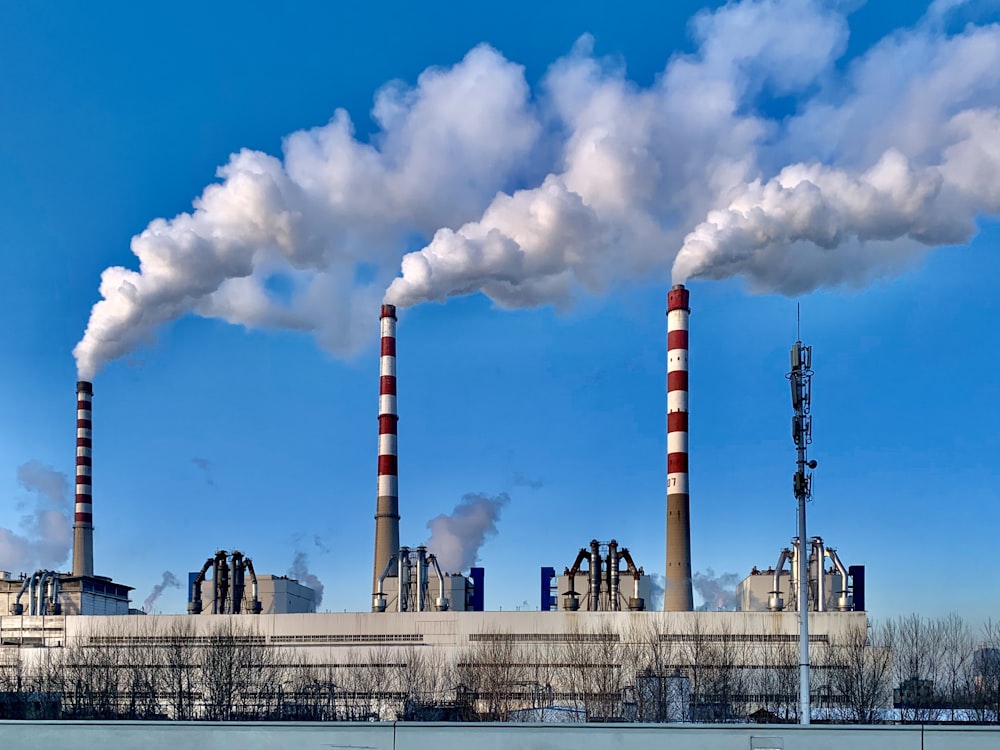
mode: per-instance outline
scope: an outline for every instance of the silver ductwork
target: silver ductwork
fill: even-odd
[[[410,549],[404,546],[399,548],[398,561],[398,571],[397,612],[401,612],[408,611],[409,587],[411,568],[409,558]]]
[[[817,536],[812,538],[813,554],[817,563],[817,569],[816,610],[820,612],[826,611],[826,593],[825,568],[825,549],[823,541],[821,537]]]
[[[377,585],[373,597],[372,612],[385,612],[387,605],[387,601],[384,594],[384,582],[392,568],[397,565],[398,553],[393,553],[387,561],[381,574],[377,580]]]
[[[838,593],[836,607],[838,611],[850,611],[853,607],[852,598],[848,590],[848,575],[847,570],[840,560],[836,552],[835,548],[827,547],[826,551],[841,577],[841,589]]]
[[[434,567],[438,578],[439,586],[439,595],[435,602],[435,609],[438,611],[448,611],[450,604],[449,600],[445,595],[445,583],[444,576],[435,555],[431,554],[427,557],[428,563]]]
[[[612,539],[609,543],[608,564],[609,590],[610,609],[613,611],[620,611],[619,588],[620,581],[619,558],[616,540]]]
[[[601,582],[601,564],[600,547],[599,543],[596,539],[591,541],[590,548],[590,559],[589,563],[590,567],[589,573],[590,585],[591,611],[598,611],[599,605]]]
[[[775,568],[772,591],[770,593],[768,603],[768,609],[773,612],[778,612],[784,610],[784,602],[780,593],[780,578],[784,565],[792,556],[792,551],[788,548],[783,548],[780,554]]]

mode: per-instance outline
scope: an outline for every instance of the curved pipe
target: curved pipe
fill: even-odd
[[[213,566],[215,558],[209,557],[206,561],[192,583],[188,608],[189,614],[201,614],[202,606],[201,589],[201,585],[209,568]]]
[[[643,573],[641,569],[636,567],[628,548],[622,548],[618,553],[620,558],[625,560],[628,572],[633,576],[633,599],[637,605],[642,601],[639,592],[640,579]]]
[[[26,576],[11,608],[11,615],[21,615],[23,612],[23,606],[20,602],[22,595],[28,590],[31,579],[31,577]]]
[[[780,595],[780,576],[785,563],[791,558],[791,550],[785,547],[780,553],[773,577],[773,589],[770,593],[768,608],[772,611],[781,611],[784,607],[782,599]]]
[[[36,587],[37,577],[41,571],[35,571],[31,576],[29,580],[28,595],[28,615],[35,615]]]
[[[851,602],[848,593],[848,578],[847,571],[836,552],[835,548],[827,547],[826,552],[837,569],[841,577],[841,589],[837,603],[837,609],[840,611],[847,611],[851,609]]]
[[[393,553],[387,561],[383,570],[377,581],[377,585],[376,590],[373,595],[373,601],[372,612],[384,612],[386,608],[386,602],[384,594],[384,580],[392,569],[397,563],[398,553]]]
[[[450,602],[445,595],[445,586],[443,573],[434,554],[430,554],[427,558],[428,563],[434,567],[439,581],[439,596],[436,603],[438,611],[448,611]]]
[[[588,558],[588,553],[585,548],[581,548],[571,568],[566,569],[565,574],[568,578],[569,589],[566,595],[578,602],[578,593],[575,589],[575,577],[579,572],[583,561]]]
[[[244,560],[244,567],[249,573],[251,578],[252,594],[252,614],[259,615],[263,609],[259,597],[259,591],[258,582],[251,558],[247,557]]]

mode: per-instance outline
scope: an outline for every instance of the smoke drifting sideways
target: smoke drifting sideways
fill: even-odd
[[[167,587],[176,588],[180,588],[181,584],[178,578],[171,571],[163,571],[161,582],[154,586],[151,592],[144,601],[143,609],[147,614],[151,612],[152,606]]]
[[[967,242],[975,234],[977,217],[1000,214],[1000,76],[1000,26],[971,24],[955,35],[946,32],[948,18],[963,2],[937,2],[913,28],[897,30],[848,63],[839,65],[850,32],[844,6],[819,0],[764,0],[732,3],[696,16],[691,27],[697,46],[692,54],[674,56],[652,86],[644,89],[627,80],[620,66],[592,58],[586,42],[552,67],[545,82],[546,107],[567,134],[553,159],[558,165],[537,186],[497,196],[481,217],[456,229],[441,228],[426,247],[403,258],[402,276],[389,287],[386,300],[401,306],[481,291],[502,307],[569,304],[575,296],[661,276],[682,283],[693,277],[717,279],[741,275],[752,291],[798,294],[823,286],[860,285],[877,276],[900,271],[922,257],[927,247]]]
[[[655,573],[649,574],[650,584],[649,602],[646,605],[647,610],[658,611],[662,609],[667,582],[664,575]]]
[[[716,575],[712,568],[708,568],[703,572],[695,572],[692,577],[692,584],[695,591],[702,600],[702,604],[695,608],[699,611],[735,611],[738,605],[735,588],[739,581],[739,576],[734,573],[724,573]]]
[[[442,514],[428,521],[427,527],[432,532],[427,544],[428,550],[436,556],[442,571],[449,573],[465,572],[477,562],[480,549],[486,540],[495,536],[502,509],[510,502],[509,494],[502,492],[495,496],[477,493],[466,493],[450,515]]]
[[[473,48],[456,66],[424,70],[413,88],[394,81],[377,92],[371,114],[379,130],[367,143],[357,139],[348,112],[338,109],[327,125],[290,134],[283,141],[283,160],[252,149],[237,152],[217,171],[221,182],[207,186],[189,213],[154,220],[130,242],[139,270],[115,266],[102,272],[100,294],[83,337],[74,350],[80,377],[89,380],[108,362],[151,340],[161,325],[189,313],[255,328],[280,328],[311,332],[323,348],[348,355],[370,338],[371,310],[377,306],[410,237],[430,235],[437,227],[459,223],[482,211],[494,194],[514,179],[538,139],[539,124],[531,108],[522,69],[486,46]]]
[[[130,243],[139,269],[106,268],[86,332],[74,351],[81,378],[90,379],[105,364],[152,339],[160,326],[189,312],[245,326],[308,331],[329,351],[347,356],[372,339],[371,311],[380,299],[402,306],[480,292],[502,307],[568,306],[581,294],[597,294],[632,283],[742,275],[753,290],[796,294],[825,285],[856,284],[905,268],[932,246],[964,242],[974,235],[978,217],[1000,213],[1000,76],[1000,26],[973,23],[952,34],[946,21],[961,3],[940,0],[911,28],[896,30],[850,61],[842,62],[849,34],[848,4],[812,0],[745,0],[696,14],[690,25],[694,51],[672,56],[649,87],[628,79],[623,61],[598,58],[586,36],[531,89],[521,68],[487,46],[476,47],[451,68],[428,68],[411,88],[396,81],[376,92],[372,114],[378,130],[366,141],[358,140],[348,114],[339,109],[328,124],[285,137],[282,159],[250,149],[234,154],[186,214],[154,221]],[[413,237],[426,238],[425,248],[403,255]]]
[[[307,553],[303,551],[296,551],[293,561],[287,572],[287,575],[297,580],[304,585],[313,589],[315,593],[315,605],[318,612],[323,599],[324,591],[324,585],[316,575],[309,571],[309,557]],[[317,546],[319,546],[318,537],[317,538]]]
[[[0,569],[29,572],[38,569],[54,568],[67,561],[72,543],[72,523],[70,518],[69,483],[66,475],[35,460],[31,460],[17,467],[17,480],[28,495],[17,503],[16,508],[21,514],[18,530],[0,528]]]

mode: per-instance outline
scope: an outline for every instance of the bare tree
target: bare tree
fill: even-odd
[[[799,657],[797,643],[777,637],[755,650],[750,663],[755,667],[747,671],[753,706],[764,711],[770,719],[782,722],[798,722],[800,705],[799,707],[798,692],[799,680],[798,663]]]
[[[163,702],[170,716],[177,720],[189,720],[195,718],[196,708],[196,688],[197,670],[199,663],[198,648],[195,643],[195,631],[192,620],[188,618],[175,618],[170,622],[162,636],[161,656],[163,668],[163,674],[161,685]]]
[[[523,651],[514,641],[509,633],[493,630],[488,630],[475,635],[474,643],[460,653],[455,670],[459,692],[469,692],[487,720],[508,721],[513,710],[522,706],[524,702],[524,684],[527,680]]]
[[[939,672],[940,680],[937,692],[949,721],[955,721],[962,715],[959,711],[968,700],[972,678],[974,643],[972,634],[967,624],[957,615],[951,614],[940,621],[939,626],[942,642],[942,661]]]
[[[257,634],[235,616],[219,617],[199,654],[199,685],[203,694],[203,708],[206,719],[213,720],[249,720],[271,718],[277,710],[281,692],[279,663],[282,653],[264,644],[264,637]]]
[[[827,647],[820,652],[818,663],[830,696],[830,709],[835,719],[848,723],[869,724],[882,722],[882,709],[888,706],[892,698],[893,664],[892,644],[893,632],[891,625],[859,625],[850,627],[842,636],[832,637]]]
[[[981,643],[973,654],[969,692],[969,703],[975,720],[982,723],[1000,723],[1000,624],[990,620],[983,626]]]
[[[897,619],[887,631],[891,634],[894,659],[894,671],[896,688],[894,701],[900,708],[902,722],[924,722],[937,720],[940,716],[940,702],[937,695],[937,686],[944,657],[944,640],[940,623],[914,614]]]

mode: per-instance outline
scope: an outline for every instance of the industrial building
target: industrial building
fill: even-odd
[[[400,502],[397,469],[396,312],[392,305],[381,306],[377,481],[371,611],[316,615],[315,592],[291,578],[255,574],[251,560],[238,551],[219,550],[187,578],[188,615],[127,616],[130,588],[93,573],[92,385],[82,380],[77,386],[77,473],[72,574],[42,571],[20,578],[0,577],[0,663],[37,664],[60,649],[134,648],[153,651],[183,642],[194,648],[206,647],[222,627],[242,646],[278,650],[317,671],[357,670],[360,665],[405,665],[418,653],[460,670],[505,653],[529,674],[555,670],[544,684],[535,676],[535,696],[512,708],[530,709],[541,683],[555,695],[581,676],[577,666],[587,666],[584,675],[610,670],[642,695],[655,683],[662,694],[689,695],[678,681],[693,679],[692,643],[731,650],[742,670],[775,669],[798,632],[798,539],[781,552],[775,568],[754,571],[737,589],[741,612],[695,612],[692,591],[688,465],[688,369],[689,291],[678,284],[667,295],[666,588],[662,611],[652,611],[652,581],[638,561],[616,539],[591,540],[559,574],[556,567],[540,567],[538,612],[485,612],[485,571],[478,567],[462,573],[443,573],[431,550],[399,545]],[[808,602],[811,645],[820,651],[852,630],[865,629],[863,567],[845,567],[835,551],[818,537],[808,540],[810,566]],[[600,709],[607,719],[628,700],[618,695]],[[697,698],[689,698],[682,718],[692,718]],[[748,706],[765,699],[749,693],[740,699]],[[378,718],[386,718],[384,708],[370,708]]]

